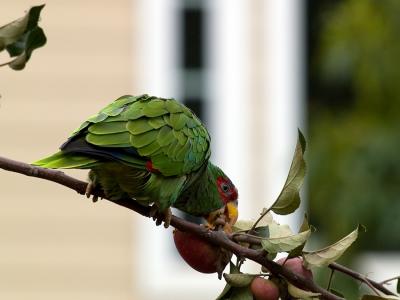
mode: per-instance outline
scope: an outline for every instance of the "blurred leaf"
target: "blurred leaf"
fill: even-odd
[[[233,287],[244,287],[248,286],[257,275],[249,274],[228,274],[224,273],[223,275],[227,283]]]
[[[315,266],[319,267],[326,266],[335,261],[342,255],[353,242],[357,239],[359,231],[365,227],[359,225],[355,230],[348,235],[337,242],[331,245],[320,250],[315,251],[311,252],[304,252],[304,258],[306,266]]]
[[[397,293],[400,293],[400,277],[398,280],[397,278],[397,282],[396,289]]]
[[[298,139],[294,155],[287,179],[283,188],[280,194],[277,199],[271,207],[272,211],[278,214],[284,215],[289,214],[293,212],[299,207],[300,203],[300,198],[299,191],[303,182],[305,174],[305,162],[303,156],[306,146],[305,138],[304,137],[300,130],[298,130]]]
[[[29,14],[28,12],[25,16],[12,22],[7,24],[0,27],[0,51],[3,51],[7,45],[9,45],[17,41],[24,33],[26,31],[29,19]]]
[[[341,297],[341,298],[345,298],[345,296],[340,292],[334,289],[332,289],[328,290],[335,295]]]
[[[268,226],[270,238],[279,238],[293,235],[294,234],[293,232],[287,224],[281,224],[275,223]]]
[[[25,16],[1,27],[0,30],[0,51],[6,49],[11,57],[17,57],[9,62],[4,64],[15,70],[20,70],[24,68],[26,63],[30,58],[33,51],[46,44],[46,37],[42,29],[38,25],[41,10],[43,9],[44,5],[32,7],[26,14]]]
[[[320,293],[316,293],[308,291],[303,290],[289,283],[288,284],[288,291],[291,296],[297,299],[319,299]]]
[[[363,300],[377,300],[392,299],[396,300],[400,299],[399,297],[391,296],[386,296],[388,295],[383,296],[371,295],[365,295],[360,299]]]
[[[299,233],[307,230],[311,229],[308,221],[308,216],[305,214],[303,221],[299,229]]]

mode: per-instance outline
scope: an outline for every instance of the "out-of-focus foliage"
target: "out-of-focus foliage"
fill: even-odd
[[[309,88],[310,93],[309,187],[311,222],[326,234],[326,239],[331,240],[347,231],[358,223],[364,224],[368,231],[359,241],[356,246],[364,250],[398,250],[400,246],[400,71],[400,40],[398,36],[400,29],[400,0],[347,0],[345,1],[323,1],[325,5],[311,1],[320,9],[314,14],[315,20],[311,29],[319,28],[311,34]]]
[[[46,37],[42,29],[38,25],[41,11],[45,5],[41,5],[39,6],[35,6],[29,9],[25,16],[5,25],[0,28],[0,52],[6,50],[13,59],[5,63],[0,63],[0,67],[7,65],[14,70],[22,70],[31,56],[34,50],[45,45],[46,41]]]

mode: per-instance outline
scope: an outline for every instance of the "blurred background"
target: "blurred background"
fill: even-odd
[[[400,109],[400,43],[396,37],[400,26],[400,2],[393,0],[330,0],[275,1],[181,0],[149,0],[77,1],[47,2],[40,24],[49,39],[46,46],[35,51],[25,70],[19,73],[6,68],[0,68],[0,155],[29,163],[53,152],[83,120],[123,94],[152,94],[164,97],[175,97],[192,108],[209,127],[213,140],[213,160],[227,172],[240,191],[240,219],[255,218],[261,209],[274,201],[284,183],[294,149],[298,127],[305,132],[308,143],[307,157],[308,176],[303,195],[303,208],[293,217],[280,219],[296,229],[305,210],[310,214],[310,221],[318,230],[309,248],[325,246],[344,236],[362,222],[368,229],[341,262],[378,280],[397,275],[400,268],[400,224],[397,220],[400,212],[400,160],[396,150],[400,146],[398,117]],[[61,186],[1,171],[0,197],[0,299],[29,299],[214,299],[225,284],[213,275],[200,274],[186,266],[176,254],[172,241],[172,229],[167,231],[125,209],[103,200],[95,204]],[[0,5],[0,25],[20,17],[31,6],[43,3],[31,0],[5,1]],[[346,299],[356,299],[361,287],[337,274],[334,287],[345,292]],[[86,172],[67,171],[71,175],[86,179]],[[320,273],[319,281],[326,284],[328,274]]]

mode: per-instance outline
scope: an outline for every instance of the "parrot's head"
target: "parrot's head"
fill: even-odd
[[[220,208],[209,213],[206,217],[207,220],[210,225],[213,226],[219,221],[223,218],[225,222],[224,231],[231,232],[233,226],[236,222],[238,218],[238,191],[230,179],[226,176],[222,170],[215,166],[209,163],[208,171],[212,174],[211,179],[211,190],[216,202],[219,203]]]

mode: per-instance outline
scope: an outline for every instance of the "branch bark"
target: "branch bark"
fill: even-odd
[[[229,235],[222,231],[211,231],[202,226],[187,221],[176,216],[172,216],[171,225],[179,230],[193,233],[214,244],[230,251],[239,257],[252,260],[267,268],[272,273],[278,276],[282,276],[295,286],[301,286],[306,289],[321,294],[321,299],[334,300],[339,300],[343,299],[331,293],[319,286],[314,282],[296,274],[276,263],[267,259],[265,255],[264,251],[251,249],[244,247],[237,243],[234,237]],[[58,170],[46,169],[6,158],[0,156],[0,168],[5,170],[43,179],[51,181],[62,185],[74,190],[80,194],[85,194],[87,183],[74,178]],[[141,205],[131,199],[123,199],[118,201],[112,201],[114,203],[134,211],[146,217],[149,217],[150,208]],[[381,285],[370,280],[368,281],[376,287],[376,288],[387,294],[393,294]],[[336,263],[334,266],[337,271],[344,271]],[[103,194],[95,194],[98,196],[110,201]],[[354,278],[359,279],[350,272],[344,272]]]

